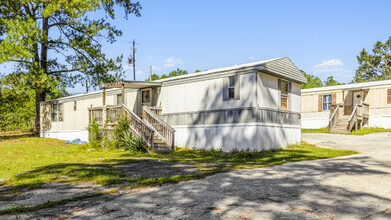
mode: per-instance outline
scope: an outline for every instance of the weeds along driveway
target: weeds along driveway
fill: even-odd
[[[288,163],[283,165],[217,174],[204,179],[179,183],[179,184],[148,188],[137,192],[115,197],[108,195],[97,201],[93,198],[31,213],[26,213],[16,216],[2,216],[12,218],[46,217],[51,218],[87,218],[110,219],[114,218],[135,219],[285,219],[391,219],[391,138],[390,133],[383,133],[364,136],[355,136],[324,134],[304,134],[302,140],[325,147],[359,150],[361,154],[329,159]]]

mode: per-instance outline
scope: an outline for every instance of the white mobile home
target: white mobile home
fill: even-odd
[[[380,81],[352,84],[334,86],[308,89],[303,89],[301,98],[302,120],[302,124],[303,128],[318,128],[330,126],[330,129],[340,132],[346,132],[365,126],[374,127],[391,128],[391,80]]]
[[[132,122],[131,127],[135,133],[143,133],[144,140],[153,145],[153,136],[158,136],[167,144],[183,147],[190,147],[208,149],[213,148],[225,151],[240,150],[257,150],[276,149],[300,142],[301,138],[300,105],[301,95],[300,85],[307,82],[305,78],[288,57],[274,59],[217,69],[155,81],[121,81],[102,85],[102,91],[66,97],[41,103],[41,117],[42,127],[41,136],[68,140],[76,138],[88,140],[88,133],[86,129],[93,117],[103,121],[110,117],[108,110],[118,106],[125,109]]]

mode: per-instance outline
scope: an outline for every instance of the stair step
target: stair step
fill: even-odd
[[[342,131],[347,131],[347,127],[345,126],[343,127],[335,127],[329,130],[332,132],[339,131],[337,132]]]
[[[337,124],[339,122],[343,123],[341,122],[345,123],[348,123],[350,121],[348,120],[337,120]]]
[[[334,124],[343,124],[348,125],[348,122],[337,122]]]

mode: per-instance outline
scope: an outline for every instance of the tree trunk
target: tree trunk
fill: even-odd
[[[48,68],[47,64],[48,60],[48,41],[49,23],[49,18],[48,17],[44,17],[42,23],[43,21],[42,26],[43,32],[41,41],[41,67],[45,75],[46,74],[48,73]]]
[[[48,64],[47,66],[48,58],[48,36],[49,26],[48,21],[49,23],[49,19],[48,17],[44,17],[42,21],[42,26],[43,32],[41,42],[41,52],[40,67],[42,71],[43,69],[43,74],[47,75],[48,71]],[[41,127],[40,118],[40,102],[45,101],[46,93],[40,89],[36,89],[36,108],[35,129],[35,134],[36,136],[40,136]],[[44,5],[45,9],[46,5]],[[35,54],[38,54],[38,50],[37,53]]]
[[[35,136],[40,136],[41,127],[40,118],[40,102],[45,101],[45,93],[41,92],[40,93],[37,89],[36,92],[36,110],[35,127]]]

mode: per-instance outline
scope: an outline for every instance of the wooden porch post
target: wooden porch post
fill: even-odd
[[[121,101],[122,105],[125,105],[125,95],[124,90],[125,88],[123,83],[121,86],[121,92],[122,96],[121,97]]]
[[[106,104],[106,95],[105,88],[103,88],[103,106],[107,105]]]

